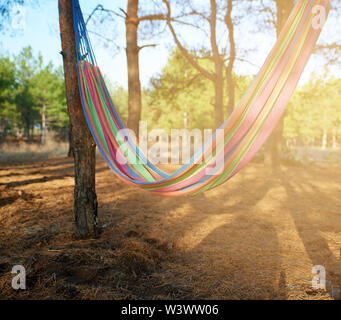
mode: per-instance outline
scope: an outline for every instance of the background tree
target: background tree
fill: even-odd
[[[341,114],[340,101],[341,103],[340,86],[340,80],[330,76],[320,77],[313,75],[309,81],[296,91],[290,104],[288,110],[284,123],[284,137],[290,142],[289,147],[311,146],[325,148],[330,147],[337,148],[338,135],[340,134]]]
[[[283,125],[284,117],[282,117],[278,124],[276,128],[271,135],[265,145],[265,163],[272,166],[273,169],[278,168],[281,162],[282,145],[283,129]],[[271,22],[275,27],[277,39],[279,35],[293,8],[294,8],[295,2],[294,0],[274,0],[276,7],[276,13],[271,12],[271,8],[268,8],[274,18]]]
[[[234,40],[234,27],[232,21],[232,0],[217,1],[213,0],[210,1],[210,14],[206,15],[194,8],[191,2],[187,0],[184,4],[176,3],[184,9],[178,14],[172,17],[170,12],[171,4],[169,1],[155,1],[156,9],[152,10],[147,4],[143,5],[144,10],[139,7],[140,2],[137,0],[129,0],[127,3],[127,11],[121,10],[124,14],[126,27],[126,48],[128,72],[128,127],[134,130],[138,136],[138,126],[141,115],[142,106],[140,74],[139,69],[139,53],[141,49],[150,46],[154,46],[154,44],[148,44],[139,46],[139,40],[147,22],[167,21],[177,44],[181,52],[186,53],[185,57],[189,58],[190,63],[205,76],[213,82],[215,89],[215,111],[216,127],[224,120],[224,83],[225,71],[228,80],[226,84],[229,95],[227,106],[227,113],[231,113],[235,105],[233,75],[232,75],[234,63],[236,59],[236,52]],[[191,26],[197,28],[205,22],[209,27],[210,39],[210,47],[194,52],[185,48],[181,43],[176,33],[172,23],[179,23],[185,26]],[[226,58],[226,48],[218,49],[217,28],[218,21],[225,22],[229,35],[230,57]],[[122,15],[116,12],[98,5],[89,16],[87,22],[94,17],[97,11],[110,16],[113,20]],[[211,59],[214,63],[214,68],[210,70],[205,70],[202,66],[201,59]],[[195,18],[200,21],[194,26],[192,22],[188,22],[188,18],[191,19]],[[159,27],[147,28],[149,33],[153,33]],[[163,13],[162,2],[166,5],[167,13]],[[225,15],[218,14],[219,10],[224,10]],[[225,61],[228,61],[226,68]],[[186,11],[186,7],[191,8]],[[108,41],[106,36],[104,41]],[[206,32],[205,28],[201,28]],[[219,1],[219,8],[217,4]]]
[[[142,98],[139,61],[139,54],[142,49],[148,47],[155,46],[155,44],[151,44],[139,45],[139,31],[146,22],[164,21],[166,17],[161,13],[153,13],[143,12],[141,15],[140,0],[127,0],[127,9],[125,10],[121,8],[121,14],[112,10],[105,8],[101,5],[97,5],[87,19],[87,23],[93,18],[95,13],[99,12],[108,16],[112,19],[116,19],[120,17],[125,19],[126,33],[126,51],[128,74],[128,115],[127,126],[134,131],[137,137],[139,133],[139,122],[141,118],[142,102]],[[110,37],[101,35],[102,40],[106,43],[110,42],[114,42]],[[100,23],[105,23],[107,19],[102,19]]]
[[[227,0],[227,8],[225,18],[224,20],[228,30],[229,40],[230,53],[229,55],[228,64],[226,68],[226,76],[228,96],[227,111],[230,115],[235,107],[235,84],[233,78],[233,69],[236,58],[236,49],[234,35],[234,24],[232,18],[233,0]]]
[[[190,65],[179,49],[175,48],[168,60],[168,62],[159,75],[154,77],[151,81],[150,88],[144,91],[143,97],[144,101],[144,106],[142,118],[148,121],[148,128],[163,128],[168,130],[185,128],[190,129],[198,128],[203,129],[211,128],[215,126],[214,113],[214,102],[215,90],[212,82]],[[251,77],[233,75],[233,81],[235,85],[235,95],[236,99],[240,99],[251,83]],[[214,65],[211,60],[205,59],[201,63],[204,68],[209,69],[213,69]],[[229,97],[226,90],[222,101],[226,105]],[[225,80],[223,84],[225,87],[227,81]]]
[[[141,87],[139,67],[139,52],[143,47],[138,46],[138,30],[140,23],[144,21],[161,20],[164,18],[163,14],[155,14],[140,16],[138,15],[139,4],[139,0],[128,0],[127,10],[125,19],[126,27],[126,49],[128,72],[128,127],[134,131],[137,137],[139,133],[139,122],[141,118],[142,101],[141,96]]]
[[[16,93],[15,101],[20,114],[20,118],[21,125],[24,129],[24,133],[29,142],[32,137],[32,131],[35,124],[39,119],[39,114],[38,107],[35,103],[34,94],[34,87],[32,84],[33,80],[41,66],[41,56],[37,59],[34,58],[33,53],[31,47],[25,47],[21,52],[16,58],[16,62],[17,68],[16,73],[16,77],[18,85]]]
[[[65,95],[65,86],[63,80],[63,74],[61,69],[54,70],[51,63],[44,67],[41,61],[40,69],[33,79],[32,85],[34,92],[35,102],[38,106],[41,117],[41,128],[42,136],[41,140],[42,144],[46,143],[49,128],[58,133],[66,138],[65,132],[68,130],[69,120],[67,115]]]
[[[35,135],[41,135],[43,144],[46,138],[46,133],[49,128],[62,139],[66,140],[66,133],[68,129],[68,119],[65,98],[65,90],[62,69],[55,69],[51,62],[45,66],[41,55],[35,57],[31,47],[27,47],[22,49],[18,55],[13,57],[5,57],[0,58],[0,102],[1,106],[0,117],[0,132],[3,142],[8,134],[18,137],[24,136],[30,141],[33,137],[33,131],[35,131]]]
[[[223,106],[224,86],[223,87],[224,79],[224,55],[219,51],[217,37],[217,4],[215,0],[210,0],[210,7],[208,16],[190,7],[193,5],[189,2],[185,2],[185,6],[191,8],[191,13],[182,12],[182,16],[188,16],[190,15],[199,17],[204,20],[200,23],[208,23],[209,27],[210,52],[206,51],[206,58],[211,59],[214,63],[214,71],[205,69],[198,61],[201,57],[195,55],[182,44],[172,24],[172,18],[171,5],[168,0],[163,0],[167,8],[167,24],[175,42],[180,51],[192,66],[213,83],[215,91],[214,109],[215,119],[215,127],[219,127],[224,118]]]
[[[0,132],[1,130],[0,142],[4,141],[7,135],[8,129],[10,128],[11,122],[18,122],[15,102],[15,97],[14,92],[17,86],[16,77],[16,70],[14,62],[8,57],[1,57],[0,60]]]

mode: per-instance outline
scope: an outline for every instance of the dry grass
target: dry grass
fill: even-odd
[[[33,161],[46,160],[59,156],[59,157],[67,154],[68,150],[68,143],[64,142],[57,142],[52,139],[48,139],[44,145],[35,142],[29,143],[19,140],[15,142],[11,141],[0,144],[0,165],[5,165],[12,162],[17,163],[26,164]]]
[[[100,238],[95,240],[75,240],[72,235],[73,168],[72,161],[62,158],[24,163],[11,161],[0,168],[0,298],[29,299],[205,299],[332,299],[337,297],[336,289],[340,288],[341,208],[341,167],[332,165],[297,167],[283,167],[281,171],[272,174],[260,164],[252,164],[226,184],[216,189],[195,197],[175,199],[161,198],[123,184],[116,179],[102,160],[97,161],[97,189],[99,204],[99,214],[104,231]],[[17,292],[11,288],[11,266],[22,263],[28,271],[27,291]],[[312,269],[313,265],[324,265],[327,271],[327,291],[316,291],[311,289]]]

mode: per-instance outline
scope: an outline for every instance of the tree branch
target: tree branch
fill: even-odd
[[[113,14],[119,17],[124,18],[123,16],[112,10],[106,9],[100,4],[96,6],[88,17],[86,21],[86,26],[88,23],[97,11],[105,12],[108,13]]]
[[[115,41],[111,39],[106,37],[101,34],[91,30],[88,30],[88,32],[97,36],[109,42],[115,43]]]
[[[155,47],[158,45],[156,44],[146,44],[148,45],[139,46],[138,49],[139,51],[143,49],[143,48],[150,47]]]
[[[217,13],[216,0],[210,0],[211,8],[211,15],[209,20],[210,28],[210,39],[213,56],[214,59],[218,64],[221,59],[221,57],[220,56],[216,38],[216,23]]]
[[[127,17],[127,12],[121,8],[118,9],[124,14],[125,18]]]
[[[327,49],[328,50],[334,49],[337,50],[341,50],[341,44],[333,43],[329,44],[317,45],[314,50],[314,52],[323,50]]]
[[[166,20],[165,16],[162,14],[153,14],[151,15],[146,15],[138,18],[139,21],[143,21],[148,20],[148,21],[161,20]]]
[[[176,44],[180,51],[192,66],[205,76],[207,78],[212,81],[216,80],[215,79],[215,75],[209,72],[200,66],[193,55],[190,54],[187,49],[185,49],[179,40],[171,23],[171,12],[170,5],[168,0],[163,0],[167,8],[167,24],[170,30],[174,40]]]

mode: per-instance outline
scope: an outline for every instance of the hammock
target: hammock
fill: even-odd
[[[330,9],[330,0],[299,0],[295,6],[266,61],[248,90],[230,116],[220,127],[207,144],[179,169],[172,173],[168,173],[147,159],[127,130],[112,102],[92,49],[78,0],[73,0],[73,10],[77,57],[77,66],[81,100],[88,125],[101,153],[118,178],[127,183],[163,196],[182,196],[190,194],[196,194],[213,188],[227,181],[242,169],[253,157],[262,146],[274,129],[291,97],[319,36],[322,26],[318,27],[314,25],[316,14],[314,7],[318,5],[328,13]]]

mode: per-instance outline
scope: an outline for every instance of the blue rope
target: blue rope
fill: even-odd
[[[97,65],[97,63],[91,43],[89,37],[83,15],[79,4],[79,0],[72,0],[73,12],[73,17],[75,37],[77,57],[77,62],[82,61],[87,61],[93,65]]]

